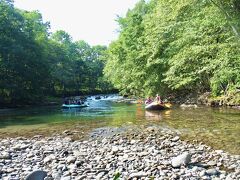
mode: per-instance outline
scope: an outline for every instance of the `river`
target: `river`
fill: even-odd
[[[240,154],[240,110],[229,108],[213,108],[202,106],[195,108],[180,108],[178,105],[174,106],[169,110],[154,112],[145,111],[143,104],[118,103],[114,101],[121,97],[114,95],[110,95],[100,100],[95,100],[94,96],[88,98],[89,107],[80,109],[70,109],[64,110],[59,106],[12,109],[4,109],[0,110],[0,137],[32,136],[37,134],[50,135],[61,132],[67,129],[72,129],[77,130],[84,135],[92,131],[93,129],[103,127],[121,127],[134,125],[141,126],[155,125],[173,129],[182,134],[182,138],[192,141],[194,140],[203,142],[211,146],[216,149],[221,149],[234,154]]]

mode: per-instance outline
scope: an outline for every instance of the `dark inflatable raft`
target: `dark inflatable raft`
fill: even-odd
[[[145,108],[147,110],[162,110],[169,109],[169,106],[165,105],[166,104],[161,104],[153,102],[153,103],[146,105]]]

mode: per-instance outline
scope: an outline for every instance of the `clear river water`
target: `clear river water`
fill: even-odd
[[[134,104],[114,101],[120,98],[115,95],[110,95],[100,100],[95,100],[94,96],[88,98],[87,102],[90,106],[85,108],[77,109],[62,109],[61,106],[39,107],[12,109],[4,109],[0,110],[0,138],[23,136],[31,136],[40,134],[47,135],[62,132],[67,129],[73,129],[85,134],[90,133],[94,128],[109,127],[121,127],[134,125],[137,126],[148,126],[155,125],[169,128],[181,133],[183,139],[186,139],[190,141],[200,141],[211,146],[216,149],[221,149],[234,154],[240,154],[240,110],[229,108],[213,108],[202,106],[195,108],[181,108],[177,105],[172,107],[170,110],[158,111],[145,111],[143,104]]]

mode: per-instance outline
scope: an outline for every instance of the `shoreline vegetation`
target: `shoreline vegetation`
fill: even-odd
[[[40,100],[34,102],[30,102],[23,104],[19,104],[13,103],[15,104],[7,103],[1,103],[0,105],[0,109],[11,108],[19,108],[28,107],[45,106],[51,106],[62,105],[64,101],[65,98],[71,98],[78,97],[82,99],[84,99],[89,96],[100,95],[105,95],[114,94],[118,93],[118,90],[114,89],[110,89],[112,90],[104,91],[96,91],[88,93],[84,93],[80,92],[76,94],[71,94],[59,96],[52,96],[44,97]]]
[[[202,105],[214,107],[232,107],[238,109],[240,109],[240,104],[238,99],[240,99],[240,92],[237,93],[236,96],[231,96],[211,97],[211,92],[207,92],[205,93],[200,95],[196,95],[189,93],[188,95],[182,96],[178,95],[178,97],[175,97],[172,95],[162,99],[166,102],[169,102],[178,105]],[[52,106],[61,105],[63,102],[64,98],[62,97],[48,97],[43,99],[43,101],[39,101],[32,104],[2,104],[0,105],[0,109],[9,108],[19,108],[26,107],[47,106]],[[79,97],[83,99],[84,99],[89,96],[96,95],[100,97],[101,97],[101,95],[105,96],[106,95],[118,93],[118,90],[110,90],[112,91],[102,92],[98,92],[87,94],[76,95],[69,96],[65,96],[65,98],[74,97]],[[126,94],[122,97],[125,98],[119,101],[119,102],[136,103],[142,102],[141,103],[145,102],[145,98],[132,95],[128,95]]]
[[[189,96],[205,96],[203,101],[213,106],[224,105],[240,105],[240,54],[239,37],[240,21],[240,8],[237,0],[223,2],[219,0],[200,1],[192,0],[185,1],[180,3],[176,1],[170,3],[166,0],[154,0],[146,1],[140,0],[133,9],[129,10],[125,17],[118,17],[118,23],[120,27],[118,39],[112,42],[107,49],[107,55],[104,73],[112,83],[116,87],[123,93],[144,96],[151,96],[158,94],[164,97],[173,96],[172,100],[178,100],[178,97],[185,98]]]
[[[125,17],[118,17],[117,21],[119,25],[119,37],[108,46],[99,45],[93,46],[82,40],[74,41],[68,33],[62,30],[50,33],[50,22],[43,22],[40,11],[27,11],[15,8],[13,0],[0,0],[0,107],[19,107],[62,104],[62,98],[78,95],[95,94],[116,90],[135,99],[133,103],[137,102],[138,97],[145,97],[159,94],[167,101],[179,104],[185,103],[187,107],[199,103],[211,106],[233,106],[240,109],[240,46],[239,42],[240,16],[240,6],[237,0],[227,0],[223,2],[219,0],[200,1],[196,0],[181,1],[155,0],[146,1],[140,0],[133,9],[129,10]],[[27,180],[47,175],[47,180],[92,179],[186,179],[203,179],[207,180],[216,179],[240,179],[240,155],[234,155],[222,150],[215,150],[201,142],[192,142],[182,139],[181,134],[173,130],[154,126],[143,127],[127,125],[126,129],[116,128],[109,128],[105,131],[90,132],[93,128],[87,121],[85,133],[79,126],[76,131],[66,130],[68,126],[63,126],[56,131],[45,125],[39,132],[53,134],[49,137],[34,134],[38,131],[24,132],[27,137],[10,137],[8,131],[0,136],[0,179],[22,179],[28,176]],[[129,99],[122,102],[133,102]],[[59,135],[59,130],[64,132]],[[20,135],[16,132],[14,136]]]
[[[177,105],[183,106],[185,105],[190,107],[191,105],[192,107],[195,105],[203,105],[213,107],[230,107],[238,109],[240,109],[240,104],[238,103],[233,103],[229,101],[228,102],[229,98],[223,96],[217,98],[209,97],[210,93],[209,92],[198,96],[195,95],[181,96],[180,96],[176,98],[172,96],[164,98],[163,97],[163,102],[171,103]],[[124,95],[125,99],[119,100],[119,102],[136,103],[143,103],[143,105],[146,98]]]
[[[0,36],[0,106],[15,106],[33,104],[39,104],[48,97],[61,97],[86,94],[93,92],[107,92],[117,89],[123,94],[145,97],[160,94],[164,97],[173,96],[171,100],[178,101],[179,97],[187,98],[192,95],[197,96],[202,96],[203,103],[215,106],[227,105],[232,106],[240,106],[240,63],[239,28],[240,10],[239,3],[235,0],[224,3],[218,0],[201,1],[191,0],[180,3],[176,2],[170,3],[166,0],[151,0],[147,2],[140,0],[135,7],[127,12],[126,16],[116,18],[119,25],[119,37],[108,46],[91,46],[83,40],[74,41],[68,33],[62,30],[50,33],[50,23],[43,21],[41,13],[37,11],[26,11],[14,7],[13,1],[1,0],[0,5],[0,26],[2,30]]]
[[[56,134],[50,137],[44,137],[37,135],[31,138],[18,137],[16,138],[5,138],[0,141],[1,146],[0,161],[4,164],[0,171],[0,176],[3,180],[11,178],[18,179],[24,178],[28,175],[35,177],[37,175],[47,175],[47,179],[113,179],[118,177],[125,179],[185,179],[189,178],[206,179],[240,179],[240,156],[230,154],[221,150],[215,150],[201,143],[192,143],[188,141],[181,140],[180,135],[172,130],[153,126],[147,127],[127,127],[127,129],[111,128],[101,129],[98,131],[92,132],[88,138],[84,140],[73,140],[70,135],[81,133],[77,131],[65,131],[61,134]]]
[[[15,8],[13,0],[0,0],[0,28],[1,26],[0,36],[0,105],[16,106],[20,105],[39,104],[49,97],[61,97],[93,93],[106,92],[114,90],[114,87],[103,78],[104,57],[103,56],[107,48],[105,45],[98,45],[92,46],[83,40],[75,41],[72,38],[67,32],[60,30],[53,33],[50,32],[50,22],[43,22],[42,15],[39,11],[27,11]]]

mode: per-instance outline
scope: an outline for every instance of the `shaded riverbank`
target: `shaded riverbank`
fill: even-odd
[[[215,150],[203,144],[193,144],[189,142],[182,141],[176,131],[164,128],[159,128],[155,126],[145,127],[133,126],[129,127],[123,131],[119,128],[105,130],[114,134],[104,133],[84,141],[74,141],[70,135],[78,132],[65,131],[64,134],[46,138],[39,136],[27,139],[23,138],[10,138],[1,140],[1,148],[0,161],[2,165],[0,176],[3,180],[11,178],[20,179],[25,177],[36,169],[40,169],[46,171],[49,179],[111,179],[118,174],[121,178],[164,179],[188,178],[207,179],[219,178],[222,179],[240,179],[240,159],[239,155],[233,156],[221,150]],[[104,129],[91,133],[92,135],[104,130]]]

